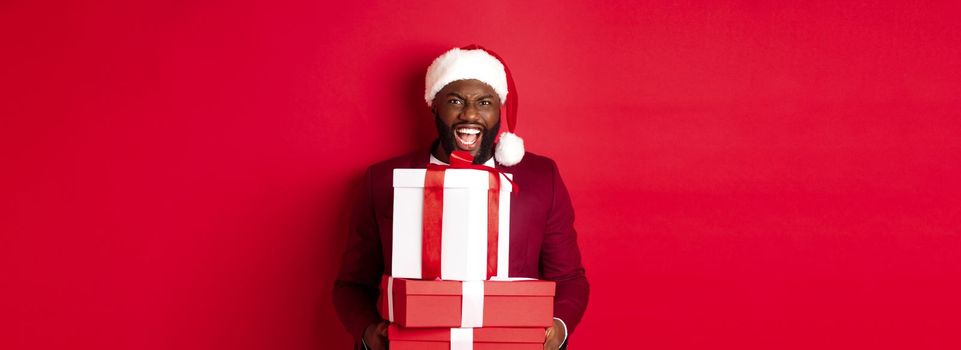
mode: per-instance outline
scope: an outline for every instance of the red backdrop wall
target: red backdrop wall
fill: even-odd
[[[346,348],[350,340],[333,313],[329,292],[345,239],[345,209],[363,169],[372,162],[430,143],[433,128],[422,104],[422,74],[433,57],[454,46],[480,42],[506,57],[518,82],[520,102],[519,130],[530,150],[556,158],[573,198],[584,259],[592,286],[591,304],[572,344],[576,347],[701,348],[958,348],[961,344],[961,184],[961,27],[955,2],[662,2],[647,4],[612,2],[346,3],[250,1],[145,3],[121,1],[59,3],[8,1],[0,2],[0,158],[3,162],[0,189],[0,349],[275,349]]]

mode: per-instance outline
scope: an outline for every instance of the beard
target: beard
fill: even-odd
[[[474,158],[473,164],[483,164],[491,158],[493,154],[493,144],[500,127],[500,120],[492,128],[484,130],[478,153]],[[435,114],[435,123],[439,137],[439,142],[448,156],[455,150],[454,129],[458,124],[449,127]]]

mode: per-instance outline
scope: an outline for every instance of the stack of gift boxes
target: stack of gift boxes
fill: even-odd
[[[481,166],[470,168],[451,168],[433,165],[426,169],[395,169],[394,174],[394,204],[391,272],[382,280],[380,308],[383,318],[391,322],[388,333],[391,349],[518,350],[543,348],[546,328],[552,325],[555,282],[509,277],[510,207],[510,193],[516,189],[509,176]]]

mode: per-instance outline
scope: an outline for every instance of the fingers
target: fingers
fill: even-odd
[[[376,330],[378,335],[379,335],[386,338],[388,336],[388,332],[389,322],[385,321],[378,325],[378,326]]]
[[[386,337],[387,336],[383,337],[378,336],[370,342],[368,344],[371,350],[387,350],[388,348],[388,341]]]
[[[544,350],[555,350],[559,349],[560,345],[560,341],[557,336],[557,331],[552,327],[546,329],[545,334],[545,339]]]
[[[377,334],[380,338],[380,345],[382,349],[388,349],[388,332],[389,322],[385,321],[378,325],[376,330]]]
[[[365,343],[370,350],[386,350],[388,347],[388,342],[387,331],[389,323],[385,321],[376,324],[372,324],[368,327],[363,336]]]
[[[558,350],[560,347],[560,342],[555,339],[551,339],[546,342],[545,341],[544,349],[547,350]]]

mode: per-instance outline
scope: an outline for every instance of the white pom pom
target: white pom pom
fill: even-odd
[[[495,158],[498,163],[505,166],[512,166],[518,164],[523,158],[525,151],[523,139],[513,133],[505,132],[500,135],[499,140],[495,148]]]

